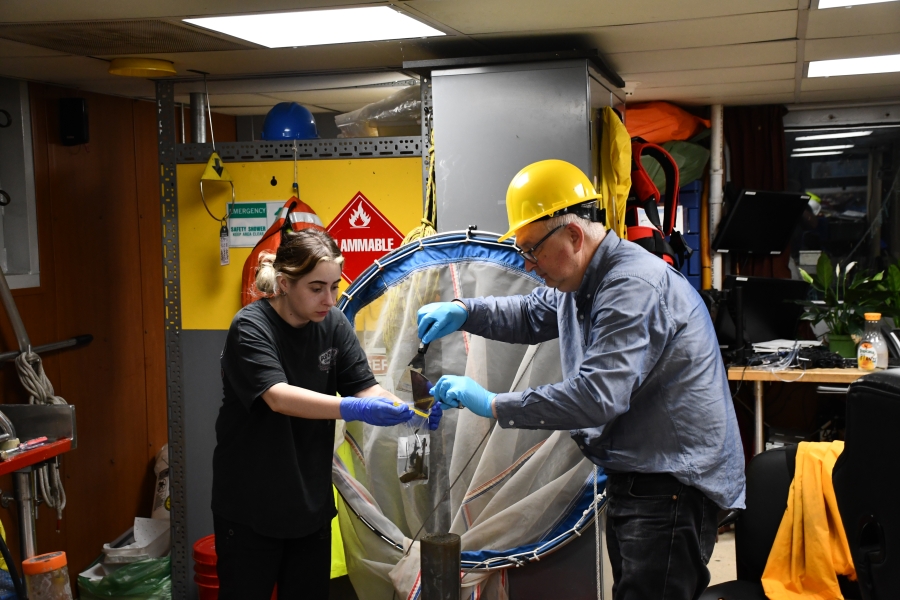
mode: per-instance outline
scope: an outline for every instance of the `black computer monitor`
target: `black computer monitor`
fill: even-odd
[[[721,223],[711,246],[714,251],[723,252],[743,252],[757,254],[779,254],[784,251],[809,202],[809,195],[795,192],[779,192],[743,190]]]
[[[726,302],[718,311],[715,325],[719,344],[731,346],[735,341],[735,306],[733,290],[738,287],[742,288],[742,297],[744,332],[744,343],[756,343],[779,339],[796,339],[799,320],[804,308],[793,300],[807,300],[810,286],[804,281],[797,280],[729,275],[725,279],[723,289],[728,291]]]

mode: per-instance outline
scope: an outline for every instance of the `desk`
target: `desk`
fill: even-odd
[[[847,369],[811,369],[807,370],[793,369],[775,372],[747,367],[728,367],[728,380],[733,381],[754,381],[754,413],[754,436],[753,455],[760,454],[765,448],[763,428],[764,399],[763,388],[763,382],[794,382],[850,384],[863,376],[872,372],[855,368]]]

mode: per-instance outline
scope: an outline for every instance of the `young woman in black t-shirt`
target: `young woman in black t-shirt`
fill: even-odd
[[[376,383],[351,324],[335,306],[343,259],[334,240],[323,230],[307,229],[288,235],[275,255],[262,255],[255,284],[264,297],[238,311],[231,325],[221,357],[224,397],[216,425],[217,444],[213,460],[213,504],[220,600],[268,600],[277,582],[279,598],[328,599],[331,540],[330,523],[335,514],[331,476],[335,419],[360,420],[373,425],[390,426],[408,421],[413,416],[409,407]],[[436,414],[431,424],[435,428],[440,414]]]

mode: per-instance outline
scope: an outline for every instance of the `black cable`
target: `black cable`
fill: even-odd
[[[27,595],[24,583],[19,577],[18,573],[8,547],[2,537],[0,537],[0,551],[6,563],[15,588],[16,594],[19,600],[27,600]]]

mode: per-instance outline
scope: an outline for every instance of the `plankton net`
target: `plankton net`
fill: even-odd
[[[413,433],[407,424],[383,429],[352,421],[344,427],[342,444],[334,456],[333,481],[341,497],[339,517],[349,575],[360,600],[381,600],[393,597],[415,599],[419,594],[419,544],[410,541],[428,533],[449,532],[462,536],[463,598],[508,599],[506,568],[527,564],[562,547],[592,524],[604,501],[605,474],[584,457],[567,432],[503,429],[467,410],[446,410],[439,428],[432,433],[425,428]],[[526,294],[543,282],[525,269],[511,242],[498,243],[498,234],[472,231],[433,235],[393,251],[361,274],[343,296],[339,306],[354,325],[380,384],[410,403],[408,364],[418,349],[416,310],[428,303],[465,297]],[[555,341],[533,346],[505,344],[458,331],[432,343],[426,352],[423,374],[434,382],[443,374],[467,375],[491,391],[516,391],[562,380],[559,347]],[[411,470],[414,457],[417,476],[399,477]]]

